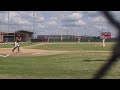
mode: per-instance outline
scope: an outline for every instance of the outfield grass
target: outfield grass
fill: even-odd
[[[86,47],[84,43],[83,44],[79,44],[75,43],[76,44],[71,44],[65,43],[66,45],[61,46],[60,44],[53,44],[49,47],[49,45],[40,45],[39,48],[37,45],[37,48],[47,49],[45,47],[55,50],[69,50],[72,52],[66,52],[68,53],[54,55],[40,56],[35,56],[17,57],[10,57],[4,58],[0,57],[0,78],[7,78],[32,79],[71,79],[90,79],[97,70],[106,62],[110,55],[110,53],[108,52],[90,52],[92,53],[86,52],[80,52],[80,50],[89,50],[89,51],[93,50],[93,49],[93,45],[86,44]],[[120,62],[116,63],[112,68],[112,71],[108,72],[108,74],[104,77],[103,78],[115,79],[119,79],[120,77],[120,65],[119,67]],[[100,51],[103,51],[103,49],[104,48],[99,46],[94,48],[95,50],[95,48]],[[111,51],[111,45],[109,48],[105,49],[104,50]],[[67,45],[69,46],[67,48],[66,44]],[[32,47],[35,48],[35,47],[36,46]],[[74,52],[71,51],[74,50]],[[78,52],[75,51],[79,50],[78,51]],[[83,47],[84,49],[81,48]],[[102,48],[101,50],[99,49]]]
[[[51,42],[51,44],[44,44],[30,47],[29,48],[37,49],[50,50],[62,50],[75,51],[79,51],[83,50],[90,51],[111,51],[113,47],[114,43],[106,43],[107,46],[106,47],[102,47],[102,43],[62,43],[54,44],[54,46]]]

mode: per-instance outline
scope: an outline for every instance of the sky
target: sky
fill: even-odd
[[[116,37],[117,33],[114,27],[112,27],[99,11],[0,11],[0,31],[5,32],[13,32],[19,30],[25,30],[30,31],[35,33],[34,36],[35,37],[37,37],[37,35],[67,35],[67,31],[69,35],[76,35],[80,36],[82,35],[95,36],[99,36],[102,31],[106,32],[110,32],[112,33],[112,37]],[[111,11],[113,14],[116,20],[120,20],[120,11]]]

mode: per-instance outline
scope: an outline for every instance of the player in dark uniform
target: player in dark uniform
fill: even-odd
[[[19,48],[19,43],[21,39],[20,35],[17,35],[17,36],[14,43],[14,47],[12,51],[13,53],[15,49],[18,48],[18,53],[20,51]]]

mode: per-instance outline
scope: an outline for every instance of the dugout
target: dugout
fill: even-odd
[[[21,42],[31,42],[31,38],[33,34],[33,32],[26,31],[20,30],[22,31],[19,31],[11,33],[7,33],[3,32],[5,33],[1,32],[0,33],[0,42],[14,42],[17,35],[19,34],[21,37]]]
[[[3,41],[3,36],[4,32],[0,32],[0,43],[4,42]]]

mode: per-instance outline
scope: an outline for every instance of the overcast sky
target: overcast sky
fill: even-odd
[[[40,35],[60,35],[60,34],[67,35],[67,29],[69,35],[84,35],[97,36],[103,31],[107,32],[111,32],[112,33],[112,37],[115,37],[116,35],[116,31],[107,21],[99,11],[9,11],[9,14],[8,13],[8,11],[0,11],[0,31],[9,32],[13,32],[19,30],[26,30],[30,31],[35,32],[35,36]],[[113,11],[114,14],[116,19],[119,20],[120,20],[120,16],[119,18],[120,12],[118,11]],[[8,14],[9,16],[9,26],[8,26]],[[8,30],[8,27],[10,28]]]

